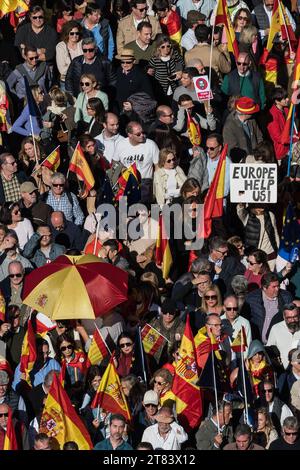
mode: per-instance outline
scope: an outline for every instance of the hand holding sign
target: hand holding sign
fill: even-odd
[[[213,95],[211,91],[210,86],[209,80],[207,75],[200,75],[202,76],[195,77],[193,78],[195,89],[197,95],[197,99],[201,102],[203,101],[207,101],[213,99]]]

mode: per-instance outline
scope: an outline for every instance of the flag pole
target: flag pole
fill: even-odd
[[[243,384],[244,390],[244,396],[245,410],[246,424],[248,424],[248,403],[246,387],[245,378],[245,373],[244,354],[244,340],[243,329],[241,332],[241,347],[242,365]]]
[[[97,330],[105,345],[110,355],[112,356],[112,353],[103,337],[95,321],[94,324]]]
[[[214,34],[215,28],[215,23],[216,19],[214,19],[214,21],[212,29],[211,45],[210,50],[210,54],[209,71],[209,85],[211,89],[211,75],[212,61],[213,43]],[[210,106],[210,97],[208,100],[208,106]]]
[[[100,221],[101,220],[97,221],[97,223],[95,235],[95,239],[93,252],[94,256],[96,254],[96,250],[97,242],[99,234],[100,228]]]
[[[281,1],[281,0],[278,1],[278,2],[281,15],[283,19],[288,42],[290,51],[290,53],[293,52],[292,49],[290,40],[287,27],[284,13],[282,8]]]
[[[290,134],[290,144],[289,151],[288,162],[287,177],[291,176],[290,175],[291,164],[292,156],[293,137],[294,128],[295,114],[296,107],[297,106],[293,105],[292,118]]]
[[[163,335],[155,328],[147,323],[146,323],[145,327],[147,325],[151,327],[151,329],[153,329],[155,331],[161,336],[169,343],[171,342]]]
[[[46,160],[47,160],[49,156],[57,150],[60,146],[60,143],[54,150],[50,152],[50,153],[40,164],[41,167]]]
[[[139,325],[138,330],[139,340],[141,352],[142,363],[143,371],[144,376],[145,384],[147,384],[147,379],[145,367],[145,361],[143,347],[141,336],[141,328]]]
[[[34,135],[33,128],[32,117],[30,113],[29,115],[30,123],[32,139],[33,139],[34,153],[37,166],[38,164],[38,159],[37,154],[36,143]]]
[[[218,435],[220,432],[220,426],[219,415],[218,400],[216,382],[215,370],[214,355],[214,351],[211,344],[212,363],[213,373],[214,390],[215,396],[216,411],[217,421]]]

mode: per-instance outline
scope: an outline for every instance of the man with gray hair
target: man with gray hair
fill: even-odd
[[[201,423],[200,427],[196,434],[197,450],[217,450],[222,449],[226,445],[233,442],[233,429],[230,423],[232,415],[232,406],[230,402],[218,401],[218,408],[214,407],[212,416]]]
[[[84,74],[93,74],[101,85],[101,89],[107,93],[111,87],[115,87],[116,83],[116,77],[113,71],[111,62],[100,54],[97,50],[97,46],[94,39],[90,37],[86,37],[82,41],[83,54],[73,59],[67,71],[65,82],[66,90],[71,93],[76,98],[80,92],[80,77]]]
[[[20,198],[20,184],[26,180],[25,174],[18,173],[17,161],[13,155],[9,152],[5,152],[0,155],[0,205],[7,201],[12,202],[17,202]]]
[[[246,352],[252,340],[251,327],[249,321],[244,317],[239,315],[238,301],[237,297],[233,295],[229,295],[224,299],[224,303],[225,313],[221,317],[223,325],[229,324],[232,330],[231,339],[234,340],[241,329],[243,327],[246,335],[246,339],[247,343]]]
[[[280,353],[281,360],[285,369],[288,367],[289,363],[288,358],[288,354],[290,350],[297,347],[300,340],[300,322],[299,309],[294,303],[290,303],[283,306],[283,316],[284,320],[272,326],[268,339],[267,346],[276,346]]]
[[[270,444],[269,450],[300,450],[299,429],[299,423],[297,417],[291,416],[285,419],[282,426],[282,433],[281,437],[277,439]]]
[[[52,175],[51,180],[51,188],[45,196],[45,202],[55,211],[60,211],[64,213],[66,220],[73,222],[80,227],[83,223],[84,219],[84,215],[79,205],[77,197],[72,193],[66,190],[65,186],[66,180],[65,176],[61,173],[57,172]]]

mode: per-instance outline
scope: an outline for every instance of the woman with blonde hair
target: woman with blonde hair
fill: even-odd
[[[75,109],[75,122],[82,120],[88,123],[90,122],[91,117],[87,110],[87,106],[89,99],[94,98],[98,98],[101,100],[106,112],[108,109],[108,98],[107,94],[100,90],[100,87],[94,74],[83,74],[80,78],[80,86],[82,91],[79,94],[76,100]]]
[[[260,55],[260,51],[258,43],[258,30],[254,25],[249,25],[244,27],[240,34],[239,43],[239,51],[248,53],[251,60],[252,66],[256,70],[258,66]]]
[[[237,41],[240,41],[240,36],[245,27],[252,24],[251,15],[250,11],[246,8],[240,8],[236,13],[234,16],[233,22],[233,26],[235,33]]]
[[[219,289],[216,285],[212,284],[204,293],[203,298],[203,302],[201,308],[202,311],[207,314],[214,313],[220,316],[223,312],[223,306],[221,294]]]
[[[30,121],[29,106],[25,99],[24,103],[25,105],[22,112],[11,127],[11,131],[23,136],[28,136],[32,135],[32,129],[35,138],[39,140],[40,136],[40,132],[42,131],[44,123],[42,119],[42,115],[39,106],[43,102],[44,98],[44,94],[39,85],[35,85],[30,87],[34,100],[37,106],[37,110],[39,111],[39,116],[32,116]],[[30,126],[32,122],[32,127]]]
[[[171,389],[172,389],[173,377],[170,371],[162,368],[155,371],[153,375],[153,379],[151,380],[151,384],[153,384],[153,389],[157,394],[159,398],[159,406],[167,406],[172,409],[175,404],[176,398],[174,394]]]
[[[173,149],[165,148],[161,150],[160,149],[158,167],[154,174],[154,194],[158,203],[161,207],[165,204],[172,202],[172,199],[179,196],[181,187],[187,178],[181,167],[179,167],[177,158]]]
[[[255,443],[260,445],[266,449],[269,449],[271,443],[279,437],[275,428],[272,422],[269,412],[266,408],[262,407],[257,410],[256,423],[256,431],[254,434],[253,439]]]

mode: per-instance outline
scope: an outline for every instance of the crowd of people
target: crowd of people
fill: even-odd
[[[296,251],[300,246],[300,140],[295,130],[291,145],[282,139],[290,102],[300,34],[300,5],[296,2],[279,2],[285,12],[286,34],[277,31],[267,52],[274,0],[225,0],[239,50],[232,53],[225,28],[217,22],[217,0],[26,0],[14,11],[2,12],[0,26],[0,289],[0,449],[4,446],[8,420],[11,412],[19,449],[53,450],[52,438],[40,425],[43,408],[55,374],[66,371],[65,389],[96,450],[187,450],[300,450],[300,261]],[[20,369],[21,352],[31,310],[22,300],[27,275],[66,254],[74,256],[90,253],[128,273],[128,300],[95,320],[56,320],[55,327],[44,336],[36,336],[37,357],[31,372],[31,390],[24,386],[24,375]],[[217,345],[216,358],[223,373],[223,385],[214,389],[200,386],[202,409],[198,427],[191,429],[180,418],[174,384],[187,319],[195,339],[196,365],[200,379],[211,353],[198,347],[201,338],[213,338]],[[277,165],[277,203],[233,203],[230,199],[230,164]],[[89,366],[87,356],[96,324],[109,347],[131,415],[131,421],[109,409],[98,410],[91,406],[109,360]],[[138,226],[138,236],[121,237],[124,227],[119,219],[99,226],[103,214],[98,208],[108,201],[108,185],[113,208],[123,172],[134,165],[138,175],[141,208],[124,220]],[[197,214],[212,184],[225,144],[227,148],[222,215],[212,219],[211,232],[200,249],[190,250],[197,235]],[[160,209],[179,207],[182,212],[171,214],[168,241],[172,263],[166,274],[156,251],[158,224],[153,215],[154,204]],[[166,341],[152,354],[145,354],[144,376],[139,368],[136,335],[146,323],[159,332]],[[78,142],[93,176],[94,186],[86,193],[69,164]],[[207,75],[212,93],[210,100],[199,101],[193,78]],[[241,331],[245,332],[245,352],[239,354],[230,347]],[[59,145],[60,158],[58,169],[42,163]],[[282,234],[288,218],[288,206],[293,212],[294,227],[291,235]],[[65,442],[61,450],[78,450],[77,441]],[[248,378],[248,395],[240,383],[241,369]],[[26,83],[28,83],[37,110],[33,116]],[[178,228],[194,229],[192,238],[183,229],[180,237],[174,235]],[[290,253],[293,247],[293,256],[280,257],[281,244]]]

